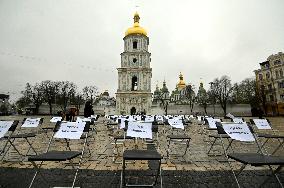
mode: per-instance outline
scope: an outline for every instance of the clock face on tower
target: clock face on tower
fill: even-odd
[[[118,114],[129,114],[145,112],[149,114],[151,113],[152,98],[151,87],[152,70],[150,66],[150,59],[151,53],[148,52],[149,38],[148,38],[146,30],[139,25],[140,17],[136,12],[134,18],[134,23],[133,27],[128,28],[123,39],[124,41],[124,50],[121,54],[122,58],[121,67],[117,68],[118,72],[118,88],[116,94],[116,98],[117,102],[116,109]],[[132,102],[125,102],[125,100]],[[132,100],[133,97],[136,100]]]

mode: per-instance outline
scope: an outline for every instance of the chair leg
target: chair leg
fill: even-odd
[[[25,158],[27,156],[30,149],[31,148],[35,153],[37,156],[37,153],[33,146],[32,145],[26,137],[25,139],[29,145],[30,146],[28,151],[25,155]]]
[[[40,169],[43,163],[43,160],[41,163],[39,167],[38,167],[34,161],[31,161],[32,164],[36,170],[36,171],[31,182],[29,186],[29,188],[31,188],[37,175],[37,174],[41,174],[40,175],[47,184],[49,186],[50,186],[49,182],[46,180],[44,176],[40,173]]]
[[[284,142],[284,138],[282,142],[280,141],[279,140],[278,138],[279,143],[280,142],[280,143],[276,149],[272,152],[272,155],[274,155],[278,150],[279,149],[283,146]]]
[[[274,176],[278,182],[281,187],[282,188],[283,188],[283,185],[280,180],[278,176],[277,175],[277,174],[282,168],[281,164],[276,170],[273,170],[271,166],[269,165],[268,165],[272,174],[273,176],[274,174]],[[269,177],[267,177],[260,186],[262,186],[268,181]]]
[[[265,141],[260,147],[257,152],[257,153],[261,152],[261,151],[264,146],[269,140],[269,139],[268,137]]]
[[[4,147],[2,152],[3,154],[2,158],[1,159],[2,162],[4,159],[4,158],[9,150],[11,146],[11,143],[9,146],[8,144],[9,142],[9,141],[8,139]],[[8,148],[5,150],[5,149],[7,146],[8,145]]]
[[[207,154],[209,154],[215,143],[217,139],[216,137],[211,145],[210,149],[208,150]]]
[[[224,151],[224,153],[227,159],[228,164],[233,174],[235,180],[237,184],[238,188],[241,188],[239,182],[233,169],[229,160],[226,149],[225,150],[225,146],[222,138],[220,134],[221,144],[222,142],[222,147]]]

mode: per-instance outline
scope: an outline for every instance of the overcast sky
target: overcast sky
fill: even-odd
[[[215,78],[224,75],[229,75],[233,82],[239,82],[245,78],[254,76],[253,70],[259,69],[259,63],[265,61],[269,55],[284,51],[284,0],[143,0],[44,0],[0,0],[0,93],[10,93],[12,98],[19,95],[27,82],[34,83],[46,80],[67,80],[72,81],[78,85],[79,89],[87,85],[95,85],[99,87],[100,91],[109,90],[113,97],[117,87],[117,72],[116,68],[120,67],[120,55],[123,51],[123,39],[126,29],[133,25],[133,14],[137,9],[140,15],[140,25],[147,30],[150,42],[149,51],[152,55],[151,66],[153,70],[152,75],[152,92],[158,80],[160,86],[165,78],[170,92],[174,89],[178,79],[179,72],[183,72],[185,81],[198,87],[201,77],[206,87]]]

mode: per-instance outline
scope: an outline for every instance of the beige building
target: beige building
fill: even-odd
[[[128,28],[123,39],[124,41],[124,52],[121,53],[121,67],[117,68],[118,72],[118,88],[116,94],[116,109],[118,114],[134,114],[143,112],[144,113],[151,114],[152,98],[151,87],[152,69],[150,66],[151,58],[151,53],[148,52],[149,38],[147,37],[147,33],[145,29],[139,26],[139,22],[140,18],[137,11],[134,16],[134,23],[133,27]]]
[[[267,58],[267,61],[260,63],[260,69],[253,71],[255,72],[257,87],[259,94],[262,99],[263,104],[262,105],[263,111],[266,111],[268,115],[284,115],[284,77],[283,73],[284,69],[284,53],[280,52],[278,54],[272,55]]]

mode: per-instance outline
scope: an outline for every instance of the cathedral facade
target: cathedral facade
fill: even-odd
[[[151,87],[152,69],[150,66],[151,58],[151,53],[148,52],[149,38],[147,37],[147,33],[145,29],[139,26],[139,22],[140,18],[137,11],[134,16],[134,23],[133,27],[128,28],[123,39],[124,41],[124,50],[121,54],[121,67],[117,68],[118,72],[118,88],[116,94],[116,110],[118,114],[139,114],[137,113],[151,114],[152,98]]]

